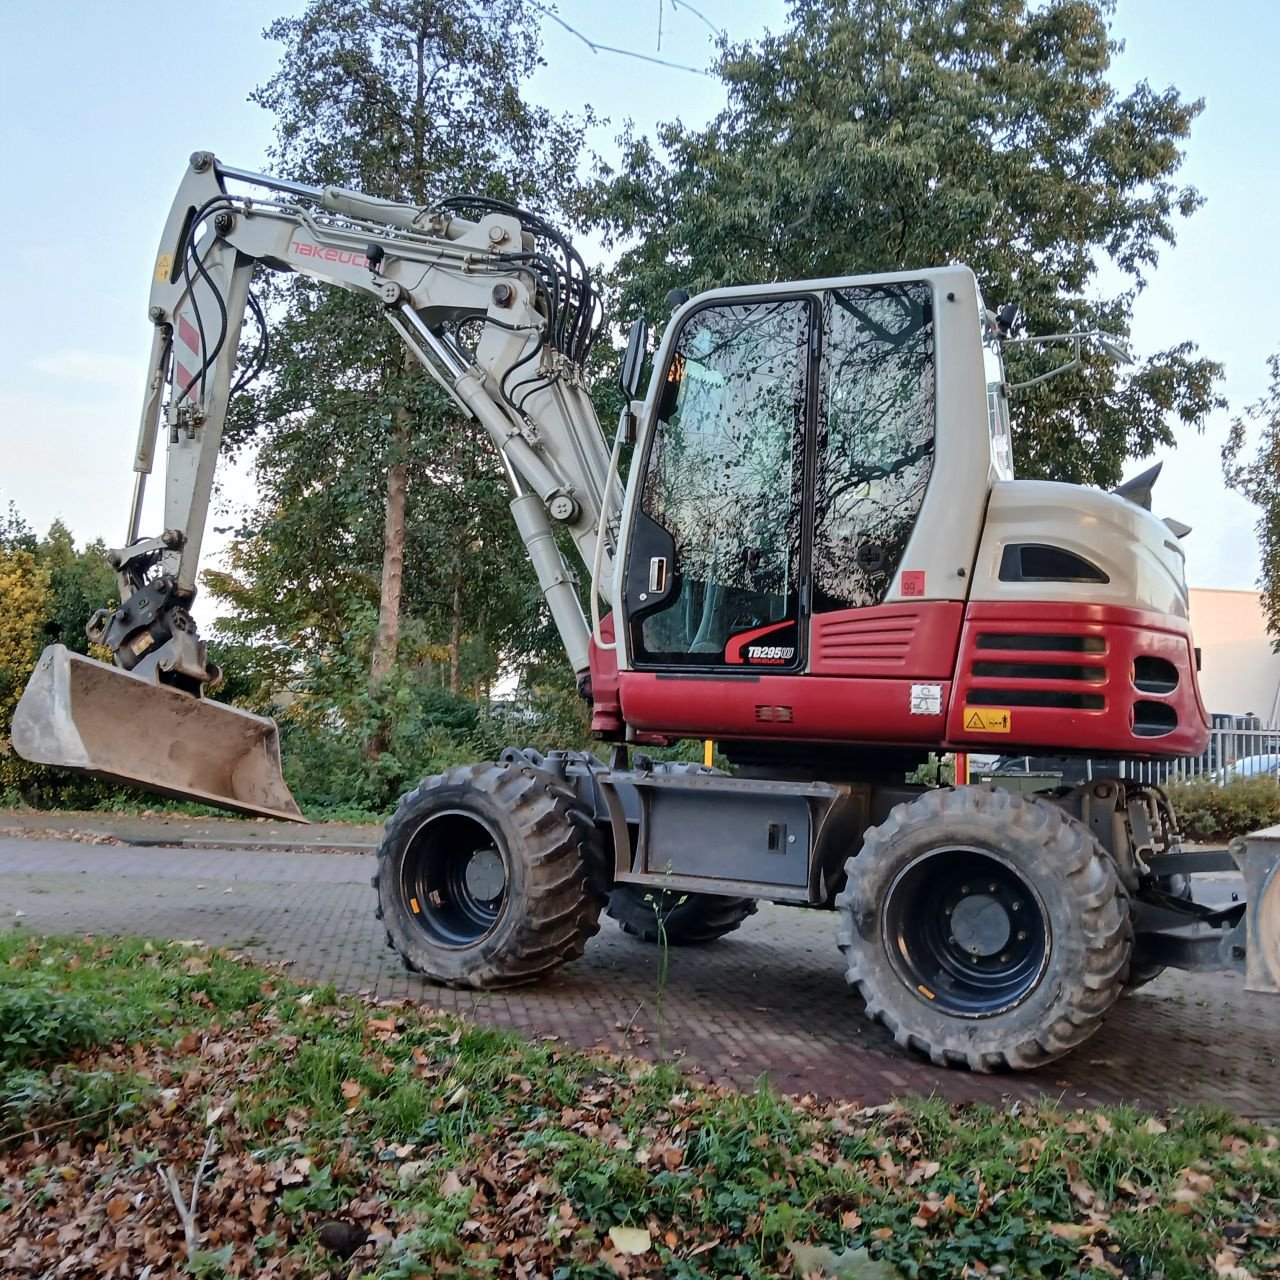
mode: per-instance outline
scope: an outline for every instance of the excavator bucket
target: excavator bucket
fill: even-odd
[[[245,814],[306,822],[282,777],[278,728],[274,721],[225,704],[204,700],[53,645],[44,650],[13,715],[12,748],[28,761],[84,772],[102,779],[126,783],[172,797],[193,800]]]

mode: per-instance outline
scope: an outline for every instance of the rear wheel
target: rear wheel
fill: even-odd
[[[861,852],[847,863],[847,885],[836,901],[841,917],[839,943],[846,956],[848,980],[863,993],[869,1015],[883,1022],[901,1045],[925,1054],[938,1064],[983,1071],[1032,1067],[1061,1056],[1087,1039],[1122,992],[1133,944],[1127,898],[1110,860],[1087,830],[1050,802],[982,788],[930,791],[911,803],[897,806],[882,825],[867,832]]]
[[[385,829],[374,882],[387,935],[406,967],[444,985],[483,988],[532,982],[583,952],[587,939],[596,932],[603,898],[591,885],[587,871],[599,852],[589,847],[595,829],[575,821],[573,792],[547,773],[517,763],[458,766],[427,780],[404,797]]]
[[[712,942],[739,928],[744,921],[758,909],[755,899],[696,893],[683,893],[634,885],[616,885],[610,893],[607,913],[618,922],[623,931],[646,942],[655,943],[660,939],[659,919],[670,945],[700,945]]]

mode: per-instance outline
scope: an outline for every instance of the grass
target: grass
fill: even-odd
[[[75,1250],[68,1222],[88,1241],[115,1222],[138,1270],[159,1250],[182,1250],[175,1212],[160,1192],[156,1168],[169,1163],[188,1189],[207,1135],[214,1134],[218,1169],[201,1191],[203,1243],[187,1269],[197,1275],[324,1275],[332,1261],[316,1242],[316,1229],[331,1217],[364,1225],[373,1238],[355,1258],[358,1276],[515,1274],[513,1258],[549,1277],[795,1275],[793,1246],[815,1245],[908,1278],[1130,1276],[1176,1280],[1273,1275],[1280,1269],[1280,1148],[1274,1132],[1208,1109],[1157,1117],[1131,1109],[961,1108],[933,1099],[875,1109],[697,1087],[673,1069],[586,1055],[405,1006],[378,1006],[304,987],[225,953],[135,941],[0,938],[0,1235],[60,1241],[25,1265],[38,1274]],[[641,1228],[650,1243],[643,1255],[620,1254],[608,1236],[612,1227]]]

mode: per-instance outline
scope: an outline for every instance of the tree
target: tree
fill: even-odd
[[[1223,465],[1227,483],[1260,508],[1256,529],[1261,559],[1259,584],[1264,612],[1276,649],[1280,652],[1280,353],[1269,357],[1270,384],[1266,393],[1233,421],[1223,452]],[[1261,439],[1252,460],[1243,460],[1250,426],[1261,428]]]
[[[257,474],[263,497],[233,555],[233,573],[205,579],[240,612],[225,634],[245,646],[257,631],[273,653],[318,661],[340,652],[345,663],[364,650],[370,694],[376,695],[406,645],[457,693],[470,681],[485,687],[528,630],[527,567],[507,509],[506,483],[496,457],[403,349],[370,302],[299,279],[275,287],[272,355],[259,391],[234,406],[227,435],[230,448],[258,439]],[[572,184],[582,127],[524,102],[520,87],[539,62],[537,22],[525,0],[312,0],[302,16],[274,22],[266,34],[284,45],[278,74],[253,97],[278,118],[273,169],[311,183],[334,183],[421,205],[455,190],[553,208]],[[385,731],[375,727],[367,743],[373,756],[386,744]],[[448,651],[443,665],[432,658],[442,644]]]
[[[613,279],[622,317],[663,315],[666,291],[903,269],[963,260],[976,270],[990,306],[1016,300],[1031,335],[1094,328],[1127,334],[1134,300],[1176,228],[1202,201],[1194,189],[1175,184],[1185,139],[1202,105],[1142,83],[1125,95],[1110,82],[1109,0],[876,0],[792,0],[786,28],[755,43],[722,43],[717,68],[729,104],[705,129],[662,125],[655,143],[628,134],[619,171],[604,168],[582,214],[622,250]],[[1089,350],[1083,367],[1032,390],[1022,399],[1014,450],[1020,474],[1110,485],[1118,481],[1124,460],[1173,443],[1169,417],[1197,427],[1222,402],[1215,389],[1222,369],[1188,342],[1150,356],[1127,376]],[[1020,353],[1010,360],[1012,382],[1042,371],[1046,357]],[[1099,266],[1105,260],[1124,284],[1103,296]]]
[[[6,602],[0,614],[0,793],[15,788],[26,780],[33,769],[13,753],[10,738],[13,713],[40,652],[49,586],[49,571],[40,566],[33,551],[24,548],[0,546],[0,598]]]
[[[80,653],[90,652],[85,625],[94,611],[112,601],[117,589],[115,575],[105,560],[101,540],[79,550],[63,522],[56,520],[45,537],[39,541],[12,503],[0,523],[0,597],[6,604],[0,619],[0,792],[18,789],[25,797],[44,802],[56,796],[74,800],[99,799],[105,793],[101,784],[88,783],[68,773],[29,764],[11,752],[10,735],[13,713],[44,645],[59,642]]]
[[[85,629],[87,622],[97,609],[114,603],[118,596],[117,575],[107,562],[105,545],[100,538],[77,551],[72,534],[60,520],[56,520],[39,544],[36,553],[38,562],[49,573],[49,592],[43,631],[49,642],[58,642],[79,653],[89,653],[90,647]]]

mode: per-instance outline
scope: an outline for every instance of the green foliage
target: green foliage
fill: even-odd
[[[0,598],[5,601],[4,617],[0,619],[0,797],[16,797],[39,808],[53,806],[88,807],[114,792],[106,785],[59,770],[32,765],[11,752],[9,738],[12,715],[42,648],[57,641],[82,654],[90,648],[84,627],[95,610],[113,601],[117,589],[115,575],[105,560],[101,540],[77,550],[69,530],[57,520],[44,538],[38,540],[11,503],[6,517],[0,521]]]
[[[553,685],[530,689],[512,703],[482,704],[449,693],[410,667],[395,670],[376,694],[346,699],[340,712],[327,697],[298,699],[280,714],[285,778],[304,809],[311,815],[333,817],[345,811],[363,816],[388,814],[399,796],[423,778],[456,764],[495,757],[505,746],[516,745],[543,750],[587,746],[586,706],[575,692]],[[382,751],[372,757],[365,746],[374,732],[385,732]]]
[[[1276,648],[1280,651],[1280,353],[1269,358],[1270,385],[1265,395],[1234,420],[1223,453],[1223,464],[1227,482],[1260,508],[1256,529],[1261,559],[1259,585],[1268,628]],[[1261,430],[1257,450],[1251,459],[1244,459],[1250,427]]]
[[[1222,841],[1280,823],[1280,784],[1272,776],[1234,780],[1220,786],[1208,781],[1173,785],[1167,789],[1183,837],[1197,841]]]
[[[785,29],[751,44],[722,43],[717,70],[729,97],[725,109],[704,129],[664,124],[654,141],[628,134],[618,172],[606,168],[581,213],[622,250],[613,277],[622,320],[664,317],[667,290],[900,270],[960,261],[974,267],[990,305],[1018,302],[1029,335],[1095,328],[1127,334],[1135,297],[1178,226],[1201,202],[1196,190],[1176,183],[1182,148],[1202,104],[1142,83],[1125,94],[1111,80],[1110,0],[889,0],[872,6],[853,0],[792,0]],[[1015,458],[1021,474],[1113,486],[1125,461],[1174,442],[1169,420],[1197,426],[1222,402],[1215,389],[1222,369],[1186,343],[1148,357],[1127,375],[1089,351],[1083,367],[1027,392],[1016,413]],[[1053,358],[1022,347],[1010,359],[1011,382],[1040,373]],[[1123,283],[1118,292],[1102,294],[1098,268],[1107,261]]]
[[[48,1065],[68,1058],[77,1050],[101,1041],[105,1029],[92,1004],[84,996],[57,991],[51,982],[0,988],[0,1070],[37,1063]]]

